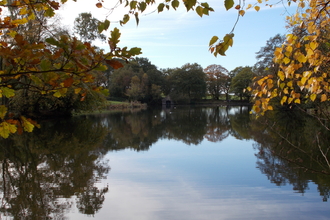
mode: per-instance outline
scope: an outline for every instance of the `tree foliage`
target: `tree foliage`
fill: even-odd
[[[279,66],[279,70],[276,75],[270,75],[255,79],[255,86],[252,92],[255,98],[255,104],[253,108],[255,112],[263,114],[266,110],[273,110],[273,103],[290,106],[312,103],[314,104],[321,103],[328,103],[330,93],[329,80],[329,30],[330,18],[329,14],[330,8],[328,1],[320,0],[312,0],[307,2],[301,0],[298,4],[299,9],[295,15],[286,18],[290,26],[291,33],[287,35],[285,43],[280,47],[276,48],[274,55],[274,60]]]
[[[276,64],[273,60],[274,56],[274,52],[276,48],[281,46],[285,41],[285,36],[278,34],[266,41],[266,45],[259,50],[256,54],[257,63],[254,65],[253,70],[256,74],[260,76],[264,76],[276,73],[278,70],[278,64]]]
[[[206,74],[206,80],[208,92],[212,95],[213,99],[219,100],[221,93],[229,94],[228,93],[228,80],[229,76],[228,75],[229,71],[221,65],[217,65],[213,64],[214,65],[210,65],[203,70]]]
[[[118,57],[126,60],[141,53],[139,48],[126,49],[117,47],[121,33],[116,27],[111,32],[108,42],[110,51],[106,53],[97,49],[89,42],[82,42],[73,37],[66,35],[55,36],[51,32],[45,37],[41,37],[38,27],[43,27],[45,19],[53,17],[60,6],[59,2],[42,0],[40,1],[0,1],[0,14],[6,8],[13,12],[11,16],[1,17],[0,24],[0,56],[1,60],[0,64],[0,97],[3,104],[0,108],[0,135],[6,138],[11,133],[26,131],[32,131],[34,127],[37,123],[25,117],[23,112],[16,114],[18,112],[12,112],[14,109],[9,108],[8,101],[21,91],[27,96],[32,94],[45,95],[51,95],[58,98],[67,96],[70,91],[79,96],[79,100],[84,100],[90,91],[101,91],[102,89],[94,84],[94,78],[93,71],[103,71],[107,69],[105,63],[115,68],[121,67],[114,58]],[[22,27],[34,27],[37,34],[33,36],[22,31]],[[67,1],[63,0],[60,3],[65,3]]]
[[[206,75],[203,70],[203,69],[199,64],[195,63],[192,64],[188,63],[179,68],[173,69],[173,71],[168,78],[171,84],[170,93],[171,98],[177,101],[182,101],[189,102],[192,100],[197,100],[205,97],[206,93]]]
[[[114,71],[110,77],[110,89],[111,97],[116,97],[125,99],[128,98],[133,101],[137,100],[143,102],[150,103],[155,102],[161,98],[161,88],[164,82],[164,78],[162,72],[158,70],[156,66],[151,63],[147,58],[138,57],[134,59],[131,59],[129,63],[125,63],[123,68],[118,69]]]
[[[80,13],[76,19],[75,18],[74,27],[74,33],[78,35],[82,41],[93,41],[97,39],[104,41],[106,40],[106,36],[98,31],[98,26],[100,22],[99,20],[93,17],[91,13],[85,13]]]
[[[231,83],[231,87],[230,91],[240,96],[240,100],[242,100],[243,96],[248,98],[248,100],[250,96],[250,92],[245,89],[252,83],[252,79],[253,79],[255,75],[253,71],[252,72],[252,67],[251,67],[245,66],[247,67],[239,67],[235,68],[238,69],[237,73],[232,79]],[[236,70],[233,71],[236,72]]]

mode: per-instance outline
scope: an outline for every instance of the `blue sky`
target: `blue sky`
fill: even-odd
[[[235,29],[234,45],[229,50],[225,56],[214,57],[208,50],[208,45],[211,38],[216,35],[221,38],[232,30],[237,17],[237,10],[233,9],[226,11],[223,5],[223,1],[212,0],[208,3],[216,10],[209,15],[201,18],[193,11],[187,13],[182,4],[177,10],[165,11],[161,13],[156,12],[140,16],[140,22],[138,26],[133,18],[129,23],[122,27],[112,21],[118,21],[124,13],[126,9],[118,8],[107,18],[112,22],[109,28],[119,27],[122,34],[120,46],[135,47],[141,47],[143,54],[139,56],[148,58],[151,62],[159,68],[171,68],[180,67],[187,63],[199,63],[204,69],[209,65],[216,64],[221,65],[230,71],[239,66],[252,66],[256,63],[255,54],[261,47],[265,46],[267,40],[279,33],[283,34],[287,33],[285,18],[287,15],[287,9],[281,5],[277,5],[271,8],[267,7],[261,7],[261,11],[257,12],[253,9],[249,9],[243,17],[241,17]],[[84,0],[79,0],[76,2],[70,2],[64,6],[60,13],[63,18],[62,22],[65,25],[72,26],[75,17],[82,12],[90,12],[101,21],[108,15],[108,10],[97,9],[95,5],[98,1]],[[96,42],[97,45],[107,50],[109,46],[105,43]],[[104,6],[111,8],[113,5],[107,5],[110,1],[105,1]],[[291,5],[290,11],[295,11]],[[246,1],[246,6],[249,2],[250,1]]]

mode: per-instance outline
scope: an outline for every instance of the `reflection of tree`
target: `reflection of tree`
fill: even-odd
[[[219,142],[223,140],[229,136],[230,124],[230,122],[228,116],[228,109],[224,107],[218,107],[214,108],[208,108],[207,107],[206,112],[208,116],[207,131],[205,137],[208,141],[215,142]]]
[[[252,137],[250,131],[251,133],[250,121],[249,112],[249,108],[246,106],[241,106],[237,107],[233,110],[239,109],[239,111],[234,114],[230,114],[229,116],[231,128],[231,135],[240,140],[245,139],[251,139]]]
[[[256,155],[258,159],[258,167],[269,179],[269,180],[277,185],[292,184],[294,190],[300,193],[305,193],[311,180],[318,185],[318,189],[325,202],[330,197],[330,167],[328,162],[330,158],[329,146],[330,140],[330,132],[319,126],[318,121],[312,118],[290,111],[285,112],[281,112],[269,114],[268,117],[260,118],[258,121],[269,125],[261,135],[255,135],[255,140],[259,143],[254,146],[259,151]],[[254,130],[254,134],[261,131]],[[259,126],[265,128],[265,125]],[[257,123],[255,120],[253,123]]]
[[[78,195],[78,199],[77,206],[79,211],[84,214],[90,215],[94,215],[98,210],[102,208],[102,205],[104,201],[104,194],[108,192],[108,188],[101,189],[101,190],[94,186],[92,186],[87,190],[79,194]]]
[[[0,190],[3,195],[1,207],[1,213],[12,216],[16,219],[64,219],[65,210],[70,208],[72,204],[71,196],[77,195],[78,199],[83,198],[83,194],[93,194],[95,190],[94,184],[106,174],[109,170],[108,165],[102,161],[102,149],[100,144],[105,134],[103,125],[97,124],[93,124],[88,120],[69,120],[57,122],[48,122],[42,125],[46,129],[37,130],[31,134],[25,133],[21,135],[14,135],[10,138],[5,140],[1,140],[0,146],[1,150],[0,157],[2,169],[0,182],[1,186]],[[95,195],[93,199],[101,201],[104,193],[100,193]],[[102,203],[99,203],[95,208],[94,213],[101,207]],[[68,198],[64,200],[57,199],[61,197]],[[78,204],[87,202],[81,200]],[[105,192],[106,188],[100,190]]]
[[[199,145],[205,137],[210,141],[221,141],[229,136],[230,122],[228,118],[228,109],[224,107],[205,108],[199,107],[188,107],[180,106],[179,108],[175,108],[168,110],[156,109],[152,109],[136,112],[116,112],[102,116],[88,116],[98,121],[106,126],[108,130],[108,134],[104,141],[109,150],[116,150],[128,148],[136,150],[148,150],[152,144],[163,138],[172,139],[182,141],[187,144]],[[241,114],[241,121],[247,121],[243,118],[249,118],[249,115],[238,111],[234,114]],[[231,132],[235,131],[232,127]]]
[[[167,114],[165,123],[166,127],[166,133],[163,135],[167,138],[171,139],[180,140],[187,144],[191,144],[198,145],[203,139],[204,134],[205,135],[206,131],[207,117],[205,113],[202,108],[183,108],[179,109],[176,109],[171,112],[171,114]]]

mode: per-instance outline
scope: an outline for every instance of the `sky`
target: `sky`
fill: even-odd
[[[287,11],[294,12],[294,5],[288,8],[280,4],[276,5],[271,8],[264,6],[258,12],[253,9],[249,9],[236,25],[234,32],[235,36],[233,46],[226,52],[226,56],[215,56],[209,52],[209,41],[215,35],[221,38],[232,30],[236,21],[237,15],[237,10],[233,9],[226,11],[223,5],[223,1],[213,0],[207,1],[215,11],[208,16],[199,17],[194,11],[187,12],[182,3],[176,11],[172,9],[161,13],[155,12],[151,13],[155,8],[148,10],[140,16],[139,26],[133,17],[126,25],[121,26],[116,22],[126,13],[127,9],[119,7],[109,13],[109,9],[113,7],[116,1],[110,0],[105,0],[103,4],[107,9],[98,9],[96,6],[97,0],[77,0],[77,2],[70,1],[64,4],[59,12],[62,18],[62,25],[73,28],[74,20],[81,12],[88,12],[92,13],[94,17],[100,20],[107,18],[111,22],[109,30],[103,34],[109,35],[110,31],[115,27],[119,27],[121,34],[121,40],[119,46],[124,47],[138,47],[142,48],[142,53],[140,57],[148,58],[150,62],[160,68],[173,68],[180,67],[188,63],[196,63],[205,68],[210,65],[214,64],[223,66],[230,71],[240,66],[253,66],[257,61],[255,57],[257,52],[264,46],[269,39],[277,34],[287,34],[285,16],[289,15]],[[95,42],[96,45],[107,51],[109,47],[106,42]],[[253,3],[257,1],[246,0],[246,6],[249,2]]]

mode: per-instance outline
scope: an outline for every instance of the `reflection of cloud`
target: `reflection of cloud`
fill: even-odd
[[[149,220],[161,220],[165,219],[178,220],[187,219],[191,220],[220,219],[309,219],[312,217],[305,214],[318,208],[309,203],[296,199],[297,195],[292,194],[292,192],[286,192],[285,196],[292,198],[286,202],[274,199],[274,195],[284,193],[279,190],[273,190],[257,187],[239,187],[225,186],[216,192],[216,196],[202,188],[198,188],[183,180],[169,183],[159,182],[146,184],[117,179],[110,182],[110,191],[106,196],[104,207],[95,217],[100,220],[105,219],[112,219],[129,220],[134,219]],[[323,219],[321,217],[316,219]]]

